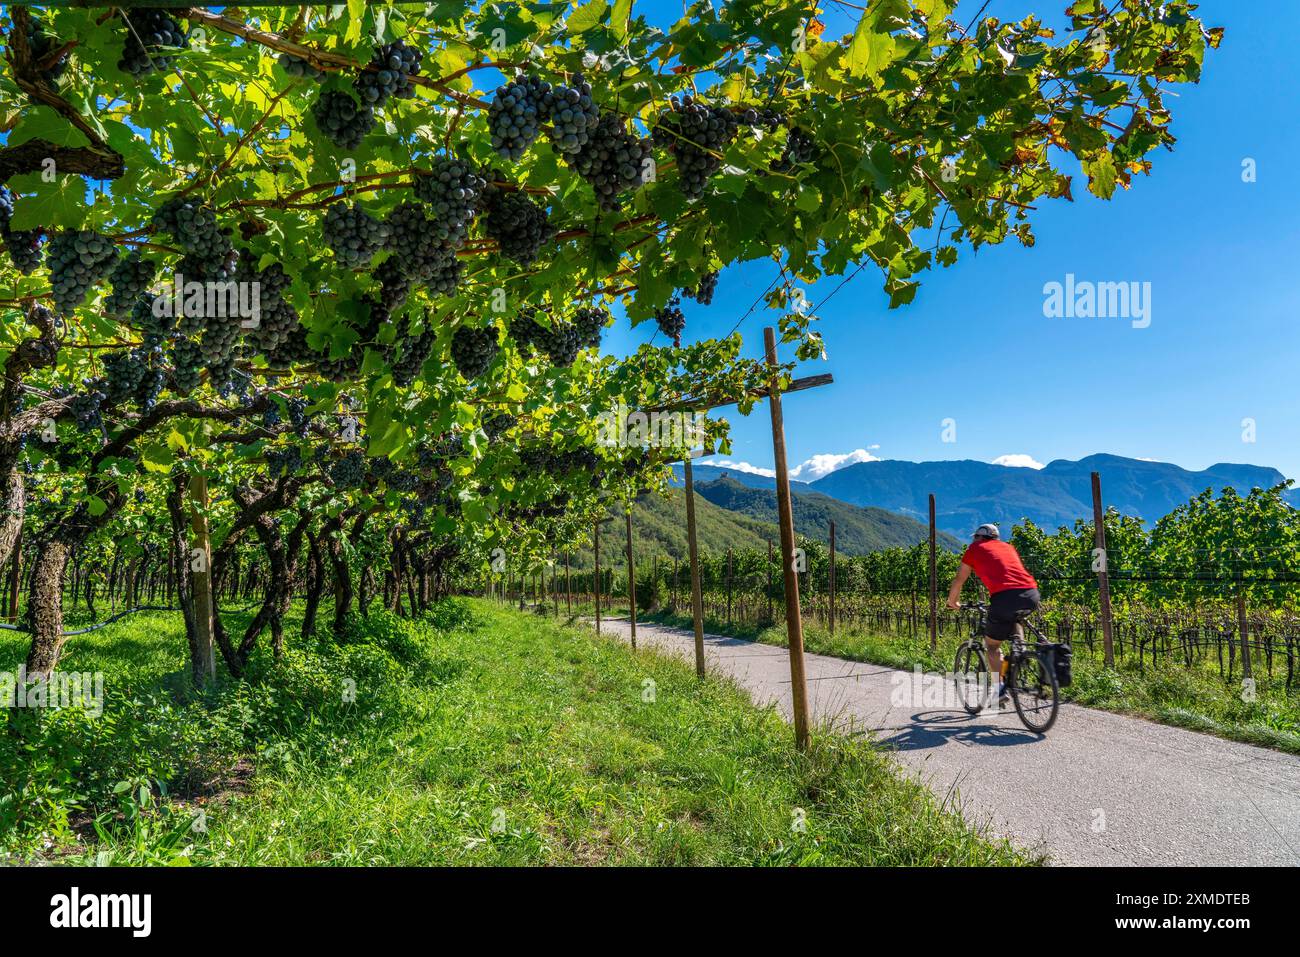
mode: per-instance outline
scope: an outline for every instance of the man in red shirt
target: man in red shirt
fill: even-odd
[[[986,631],[986,646],[990,673],[999,676],[998,706],[1006,702],[1008,695],[1002,677],[1001,642],[1011,637],[1019,627],[1016,616],[1023,611],[1034,611],[1039,607],[1040,599],[1036,581],[1023,565],[1014,546],[1000,540],[999,528],[993,524],[982,524],[975,531],[972,542],[963,554],[961,567],[950,588],[947,603],[950,609],[957,609],[962,588],[973,569],[990,594]]]

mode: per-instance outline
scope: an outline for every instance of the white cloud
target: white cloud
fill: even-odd
[[[824,453],[815,455],[790,470],[790,478],[806,482],[812,482],[841,468],[861,462],[879,461],[878,457],[865,449],[860,448],[847,454]],[[759,467],[743,461],[723,460],[708,460],[702,463],[721,468],[768,477],[775,477],[775,472],[771,469]],[[879,448],[873,444],[872,448]]]
[[[725,459],[721,460],[712,460],[700,463],[740,472],[754,474],[771,478],[775,476],[775,470],[758,467],[745,462],[738,462]]]
[[[991,464],[1013,467],[1025,467],[1035,469],[1041,469],[1045,467],[1044,463],[1039,462],[1029,455],[1022,453],[1015,453],[1013,454],[1005,454],[994,459]]]
[[[879,461],[878,457],[865,449],[859,448],[849,453],[841,454],[825,453],[812,456],[790,472],[791,477],[806,481],[814,481],[844,467],[861,462]]]

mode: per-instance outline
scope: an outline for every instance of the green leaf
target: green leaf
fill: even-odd
[[[609,9],[608,3],[604,0],[589,0],[589,2],[578,8],[567,20],[567,32],[571,35],[579,35],[596,27],[604,18]]]
[[[1109,152],[1103,152],[1083,161],[1082,167],[1089,180],[1089,191],[1100,198],[1109,199],[1113,195],[1116,185],[1117,173],[1113,158]]]
[[[58,176],[52,183],[41,182],[39,174],[34,173],[12,179],[13,189],[35,194],[21,196],[15,203],[15,210],[9,226],[13,230],[69,228],[80,228],[84,223],[88,207],[86,201],[86,183],[81,177],[73,175]]]

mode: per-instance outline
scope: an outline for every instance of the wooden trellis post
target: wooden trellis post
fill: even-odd
[[[809,742],[809,716],[804,659],[803,636],[795,558],[795,540],[793,524],[792,503],[786,455],[781,394],[776,376],[777,360],[775,330],[766,326],[764,333],[766,360],[773,373],[768,397],[772,429],[785,592],[787,633],[792,685],[792,705],[796,744],[799,749],[806,749]]]
[[[631,507],[629,507],[625,514],[628,573],[628,595],[631,643],[632,649],[636,648],[637,625],[635,568],[633,551]]]
[[[1099,606],[1103,636],[1104,658],[1105,668],[1114,668],[1113,628],[1108,575],[1108,564],[1100,479],[1099,472],[1091,472],[1091,481],[1095,529],[1095,548],[1094,562],[1097,572],[1099,592]]]
[[[207,517],[208,499],[206,476],[197,470],[191,473],[189,480],[189,494],[191,501],[191,528],[193,536],[191,551],[187,558],[189,562],[197,648],[202,675],[205,682],[215,681],[214,627],[211,570],[211,547]]]
[[[835,579],[836,561],[836,528],[834,520],[829,522],[829,544],[830,542],[828,577],[828,616],[827,621],[829,634],[834,636],[836,605],[836,583]]]
[[[601,591],[600,570],[600,551],[599,532],[600,522],[598,518],[594,526],[594,533],[593,542],[595,567],[594,580],[594,587],[596,626],[597,635],[601,634],[601,602],[600,595]]]
[[[690,454],[684,458],[684,471],[687,521],[689,561],[691,573],[692,608],[694,631],[695,660],[697,675],[702,678],[705,674],[704,646],[702,616],[702,598],[696,529],[693,476]]]
[[[928,546],[929,598],[929,629],[930,647],[932,652],[937,649],[937,569],[936,546],[936,509],[935,496],[931,493],[928,498],[929,523]]]

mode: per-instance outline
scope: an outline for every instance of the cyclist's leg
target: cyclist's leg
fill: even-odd
[[[986,636],[985,644],[989,668],[990,682],[989,695],[996,695],[1000,687],[1002,678],[1002,665],[1001,640]]]

